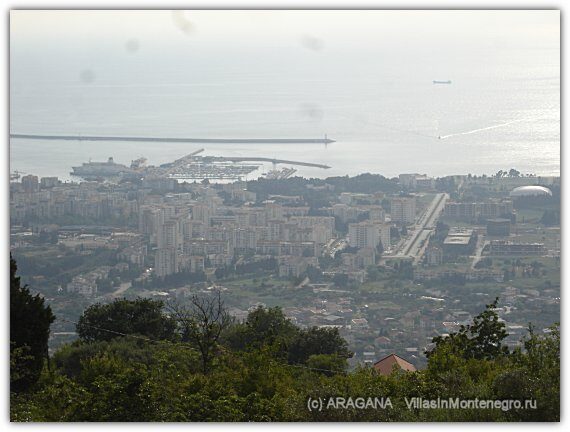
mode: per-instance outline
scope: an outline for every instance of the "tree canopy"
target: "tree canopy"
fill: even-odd
[[[54,369],[49,373],[44,372],[33,391],[11,395],[11,421],[378,421],[558,421],[560,417],[560,333],[557,325],[538,335],[531,326],[522,347],[509,352],[504,346],[504,327],[497,317],[495,300],[468,325],[449,337],[435,340],[435,348],[430,352],[427,368],[412,372],[400,372],[385,376],[368,366],[359,366],[349,372],[345,360],[352,354],[336,328],[299,328],[286,318],[280,308],[258,308],[251,311],[244,322],[228,322],[218,320],[217,308],[223,313],[223,305],[213,297],[195,301],[207,312],[201,314],[192,308],[178,310],[180,316],[171,318],[177,325],[178,337],[159,339],[156,335],[164,334],[162,324],[154,326],[152,330],[126,326],[124,319],[125,311],[151,309],[159,324],[165,318],[160,301],[140,306],[140,299],[133,301],[119,300],[110,310],[115,313],[87,314],[90,325],[106,330],[114,321],[107,317],[122,317],[114,323],[126,334],[106,339],[82,338],[59,349],[54,356]],[[412,398],[434,399],[441,398],[536,401],[532,408],[494,409],[411,409],[405,401]],[[308,409],[308,399],[326,401],[340,397],[346,400],[383,398],[390,400],[390,407],[385,409],[352,407]],[[203,344],[210,340],[207,369],[196,337],[181,337],[185,331],[192,332],[197,329],[196,335]],[[221,337],[211,339],[210,329]],[[189,320],[189,330],[181,325]],[[141,333],[154,338],[140,338]]]
[[[451,333],[449,336],[439,336],[434,338],[433,341],[436,345],[434,349],[426,354],[429,356],[436,352],[448,347],[450,351],[467,359],[494,359],[500,356],[509,354],[508,347],[503,344],[503,340],[508,336],[504,323],[499,321],[499,317],[495,310],[497,309],[499,299],[497,297],[493,303],[486,305],[486,309],[474,318],[473,323],[469,325],[462,325],[458,332]]]
[[[87,342],[111,340],[124,334],[144,336],[153,339],[166,339],[171,340],[176,337],[176,321],[168,316],[163,312],[164,305],[162,301],[139,298],[134,300],[120,299],[108,304],[95,304],[86,309],[79,319],[77,330],[80,339]]]
[[[20,277],[16,276],[17,265],[10,255],[10,378],[11,390],[16,392],[28,390],[39,378],[45,361],[48,357],[48,342],[51,324],[55,319],[50,307],[44,304],[44,298],[38,294],[32,295],[27,286],[21,286]]]

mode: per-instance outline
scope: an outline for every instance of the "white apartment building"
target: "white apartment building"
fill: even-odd
[[[162,277],[179,272],[178,258],[177,251],[173,248],[164,248],[156,250],[155,267],[155,271],[157,276]]]
[[[349,231],[348,235],[349,239],[349,244],[351,247],[364,248],[375,248],[382,242],[383,247],[386,249],[390,246],[390,225],[386,224],[368,221],[357,223],[353,223],[349,224]]]
[[[182,247],[183,238],[178,228],[178,222],[173,220],[168,220],[162,225],[158,231],[157,240],[157,245],[159,249],[168,248],[172,248],[176,250]]]
[[[416,212],[416,197],[398,197],[391,200],[391,218],[392,222],[407,224],[412,224],[415,222]]]
[[[202,222],[208,226],[209,226],[210,222],[211,211],[209,206],[204,204],[197,204],[192,207],[192,218],[193,220]]]

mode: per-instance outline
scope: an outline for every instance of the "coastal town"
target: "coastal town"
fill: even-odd
[[[45,298],[60,319],[52,325],[51,350],[75,338],[75,321],[86,306],[119,298],[147,297],[182,302],[194,294],[220,291],[231,314],[239,321],[258,306],[280,306],[288,318],[300,327],[337,327],[353,352],[352,365],[370,363],[396,352],[416,367],[423,367],[433,337],[453,333],[499,296],[498,313],[508,328],[510,347],[518,346],[530,323],[541,331],[560,319],[560,178],[523,174],[514,169],[481,176],[469,174],[435,178],[422,174],[402,174],[391,179],[376,174],[318,179],[292,177],[294,169],[286,168],[255,180],[214,183],[208,180],[183,182],[173,176],[127,176],[120,179],[97,179],[63,182],[56,177],[14,176],[10,184],[10,247],[23,281]]]
[[[561,421],[562,260],[561,77],[564,11],[558,0],[546,7],[449,8],[445,3],[430,8],[358,6],[300,8],[203,6],[96,8],[42,8],[19,4],[6,11],[8,170],[6,174],[9,281],[9,373],[6,382],[5,421],[13,423],[144,423],[321,423],[460,423],[552,423]]]

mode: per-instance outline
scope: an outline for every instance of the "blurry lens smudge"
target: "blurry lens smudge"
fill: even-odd
[[[95,81],[96,76],[94,72],[90,69],[85,69],[80,72],[80,73],[79,77],[81,82],[85,84],[89,84]]]
[[[186,18],[184,11],[180,10],[176,10],[172,12],[172,18],[174,23],[176,27],[186,34],[190,35],[194,33],[194,26],[191,21]]]
[[[135,38],[128,40],[125,45],[125,48],[128,53],[135,53],[139,50],[140,46],[140,42]]]
[[[323,109],[317,104],[313,103],[304,103],[300,105],[300,112],[303,117],[306,117],[316,121],[322,120],[324,113]]]
[[[310,50],[315,51],[320,51],[324,49],[324,44],[323,40],[317,37],[309,35],[303,35],[301,38],[301,42],[304,47]]]

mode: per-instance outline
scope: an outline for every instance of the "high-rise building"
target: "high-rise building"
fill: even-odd
[[[233,230],[232,235],[232,244],[233,248],[241,251],[250,250],[255,250],[257,246],[258,233],[255,229],[251,228],[238,228]]]
[[[23,177],[22,178],[22,185],[24,192],[29,193],[35,192],[39,191],[39,181],[37,176],[31,175],[27,175]]]
[[[384,222],[385,218],[385,214],[384,209],[380,206],[369,206],[368,209],[369,215],[369,219],[372,221]]]
[[[192,207],[192,219],[198,221],[202,222],[208,226],[209,226],[211,213],[209,206],[202,204],[197,204]]]
[[[41,188],[44,189],[48,188],[52,188],[58,185],[59,181],[58,177],[42,177],[40,181]]]
[[[157,245],[159,249],[166,248],[172,248],[176,250],[180,248],[182,244],[182,237],[180,234],[177,221],[173,220],[165,221],[158,231],[157,240]]]
[[[415,197],[399,197],[391,199],[391,216],[392,222],[399,223],[408,224],[412,224],[415,222],[416,212],[416,201]]]
[[[178,257],[175,249],[171,248],[165,248],[156,250],[155,267],[155,271],[157,276],[162,277],[179,272],[178,271]]]
[[[390,224],[378,223],[374,224],[378,227],[380,239],[384,250],[390,248],[391,242],[391,233],[390,228],[391,228]]]
[[[289,221],[295,224],[301,229],[307,228],[311,228],[309,241],[314,241],[319,244],[323,244],[334,237],[335,221],[334,217],[328,216],[292,216]]]
[[[364,248],[376,248],[381,242],[384,249],[390,248],[390,226],[387,224],[378,223],[367,221],[358,223],[353,223],[349,224],[349,231],[348,235],[349,239],[349,244],[351,247]]]
[[[284,240],[283,236],[284,234],[284,222],[281,220],[270,220],[267,222],[268,230],[268,239],[271,240]]]
[[[362,248],[366,247],[370,247],[375,248],[379,241],[379,233],[377,228],[373,224],[367,223],[350,223],[349,226],[349,231],[348,235],[349,239],[349,245],[352,247]]]
[[[265,204],[265,211],[267,216],[267,220],[275,220],[282,219],[283,217],[283,207],[279,204],[271,202]]]

